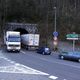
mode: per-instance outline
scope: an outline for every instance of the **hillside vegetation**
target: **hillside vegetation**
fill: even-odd
[[[4,33],[3,32],[5,28],[4,26],[6,22],[13,22],[28,23],[36,23],[38,24],[38,28],[40,33],[43,34],[44,31],[44,35],[41,37],[46,37],[45,34],[49,35],[47,36],[52,36],[52,32],[54,31],[54,26],[55,18],[54,20],[55,12],[54,7],[56,7],[57,15],[56,14],[57,19],[56,22],[57,26],[57,30],[59,33],[60,40],[61,39],[65,39],[65,35],[68,33],[70,33],[75,32],[79,34],[80,32],[80,0],[0,0],[0,33]]]

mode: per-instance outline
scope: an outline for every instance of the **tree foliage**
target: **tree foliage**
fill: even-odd
[[[51,30],[49,34],[53,32],[52,31],[54,30],[54,6],[56,6],[57,10],[56,8],[57,12],[57,32],[58,30],[60,34],[73,32],[74,31],[78,33],[80,33],[80,17],[79,19],[80,15],[80,0],[0,0],[0,26],[6,22],[19,22],[34,23],[45,24],[46,27],[46,24],[48,24],[48,30],[50,27],[50,31]],[[41,26],[40,25],[40,30],[43,27],[44,27],[45,26]],[[2,29],[1,26],[0,28]],[[48,18],[47,16],[48,14]]]

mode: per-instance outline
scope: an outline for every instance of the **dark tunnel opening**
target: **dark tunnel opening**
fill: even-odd
[[[13,31],[19,31],[21,36],[23,34],[28,34],[29,32],[22,28],[18,28]]]

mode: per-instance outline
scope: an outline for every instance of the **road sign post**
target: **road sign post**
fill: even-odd
[[[57,36],[54,36],[53,39],[54,50],[55,52],[58,48],[58,40]]]
[[[58,36],[58,32],[54,31],[53,34],[53,36],[57,37]]]
[[[78,34],[74,34],[76,33],[74,31],[73,34],[67,34],[66,36],[68,41],[69,40],[73,40],[73,51],[75,51],[75,40],[78,40]]]
[[[66,36],[68,40],[78,40],[78,34],[67,34]]]
[[[75,50],[75,40],[73,40],[73,53]]]

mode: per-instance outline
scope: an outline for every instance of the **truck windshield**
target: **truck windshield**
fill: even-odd
[[[9,42],[20,42],[20,36],[9,36],[8,39]]]

